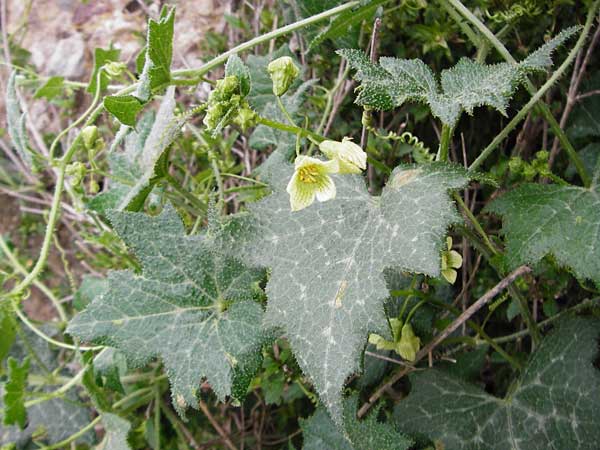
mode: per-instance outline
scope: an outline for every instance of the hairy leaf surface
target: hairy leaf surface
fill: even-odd
[[[149,113],[142,116],[138,123],[135,131],[128,127],[121,127],[111,147],[111,151],[107,158],[111,174],[109,189],[98,194],[89,201],[87,207],[103,214],[112,209],[117,209],[129,192],[141,178],[143,173],[139,163],[148,137],[152,129],[155,120],[153,114]],[[120,152],[116,149],[124,143],[124,151]]]
[[[506,262],[511,270],[522,264],[535,264],[548,254],[552,254],[559,264],[570,267],[579,279],[590,279],[600,286],[600,196],[600,190],[597,184],[600,171],[596,173],[594,184],[589,188],[570,186],[526,183],[508,192],[488,205],[487,210],[503,217],[502,231],[506,240]]]
[[[303,450],[319,450],[323,449],[334,450],[407,450],[413,444],[412,440],[395,430],[394,426],[386,423],[382,423],[377,420],[378,410],[373,411],[362,420],[357,420],[356,413],[358,397],[354,396],[344,400],[344,427],[342,433],[331,419],[323,407],[319,408],[310,418],[300,421],[304,439]]]
[[[20,365],[16,359],[9,357],[8,362],[8,380],[4,387],[3,401],[4,405],[4,416],[3,421],[4,425],[18,425],[22,430],[25,426],[27,418],[27,413],[24,402],[25,400],[25,391],[29,369],[29,359],[27,358]]]
[[[8,81],[5,100],[6,104],[6,117],[8,132],[14,147],[22,160],[27,166],[31,166],[32,162],[31,154],[28,145],[28,138],[25,126],[25,114],[22,113],[16,88],[16,71],[13,71]]]
[[[138,87],[135,95],[143,102],[149,100],[152,90],[160,86],[166,85],[171,79],[170,69],[172,60],[175,8],[170,9],[165,6],[162,10],[159,20],[149,19],[148,26],[146,49],[144,55],[144,64]]]
[[[490,106],[505,115],[509,100],[527,73],[548,69],[552,64],[551,55],[556,48],[578,31],[581,27],[572,27],[564,30],[518,64],[503,63],[492,65],[484,65],[464,57],[452,68],[442,71],[440,87],[432,71],[421,60],[415,59],[410,60],[385,57],[380,58],[379,65],[372,63],[364,52],[350,49],[338,50],[339,54],[346,59],[351,67],[356,70],[355,79],[361,82],[356,103],[378,110],[389,110],[400,106],[409,101],[427,104],[430,108],[433,115],[449,126],[455,126],[462,112],[472,113],[476,106]]]
[[[176,104],[174,96],[175,86],[170,86],[164,96],[149,134],[144,143],[144,148],[140,153],[137,161],[141,174],[117,206],[117,209],[135,211],[140,210],[156,182],[164,169],[166,151],[177,137],[185,121],[185,117],[174,114]]]
[[[462,168],[440,164],[415,167],[399,167],[393,173],[381,197],[371,197],[361,176],[336,176],[337,196],[335,200],[315,205],[298,212],[290,212],[289,196],[284,190],[293,170],[290,164],[280,162],[278,167],[270,167],[271,181],[275,193],[250,207],[251,214],[232,224],[235,242],[244,246],[247,258],[256,265],[271,268],[271,275],[267,288],[268,301],[266,323],[284,329],[302,369],[311,377],[320,396],[337,423],[342,419],[341,390],[348,376],[357,371],[368,332],[389,333],[382,303],[388,295],[383,275],[384,268],[391,267],[438,276],[440,269],[440,250],[447,226],[460,219],[446,191],[464,186],[468,180]],[[241,244],[240,227],[245,228],[247,243]]]
[[[181,412],[186,405],[195,405],[201,379],[206,378],[220,400],[231,394],[237,377],[245,380],[244,373],[253,362],[262,344],[264,336],[260,326],[263,314],[262,306],[253,300],[258,284],[263,275],[262,271],[248,269],[233,258],[223,256],[212,240],[204,236],[186,236],[180,219],[172,207],[168,205],[160,216],[152,217],[139,213],[113,212],[108,216],[119,235],[137,256],[144,268],[140,276],[130,271],[109,272],[107,291],[92,302],[86,310],[75,317],[69,324],[68,332],[87,341],[106,343],[120,350],[135,364],[142,364],[157,356],[162,357],[171,382],[174,405]]]
[[[395,411],[396,422],[403,432],[422,434],[442,444],[445,450],[498,450],[595,449],[600,439],[600,430],[598,419],[600,415],[600,371],[594,367],[593,360],[597,355],[600,323],[597,319],[569,318],[559,325],[542,343],[531,359],[510,395],[505,399],[499,399],[474,386],[436,369],[431,369],[410,375],[412,390],[408,397],[399,403]]]
[[[131,448],[127,441],[127,436],[131,428],[131,424],[126,420],[114,414],[104,413],[102,416],[102,420],[106,433],[103,440],[96,448],[96,450],[130,450]]]

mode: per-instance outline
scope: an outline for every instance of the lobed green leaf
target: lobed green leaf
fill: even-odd
[[[336,199],[295,212],[290,211],[289,198],[285,187],[293,171],[291,164],[281,162],[272,165],[269,172],[274,193],[250,207],[250,214],[232,222],[232,237],[250,263],[272,269],[266,291],[268,300],[265,324],[283,328],[302,369],[311,378],[318,393],[335,421],[340,424],[342,417],[341,390],[348,377],[359,370],[361,357],[369,331],[388,336],[388,327],[382,303],[388,295],[383,275],[384,269],[390,267],[437,276],[440,270],[440,252],[447,226],[461,220],[448,196],[448,190],[461,188],[469,181],[463,168],[441,164],[397,167],[380,197],[371,197],[361,176],[333,176],[338,190]]]
[[[107,291],[96,299],[70,322],[67,331],[83,340],[109,344],[123,352],[132,364],[140,365],[157,356],[162,357],[172,386],[172,394],[175,407],[181,414],[187,405],[195,406],[201,379],[206,378],[220,399],[232,394],[233,387],[239,378],[248,381],[242,374],[251,368],[254,355],[259,352],[265,336],[261,328],[263,312],[261,305],[253,300],[264,272],[247,268],[233,258],[224,256],[219,248],[209,238],[202,236],[186,236],[180,218],[169,204],[159,216],[151,217],[141,213],[113,212],[108,216],[119,235],[138,257],[143,267],[141,276],[128,271],[109,272]]]
[[[599,335],[600,323],[597,319],[572,317],[563,321],[543,342],[531,358],[526,368],[505,399],[499,399],[474,386],[436,369],[417,372],[410,376],[412,389],[408,397],[399,403],[394,413],[398,427],[406,433],[424,435],[446,450],[539,450],[551,448],[591,450],[596,448],[600,435],[597,419],[600,413],[600,373],[593,363],[598,351],[597,340]]]

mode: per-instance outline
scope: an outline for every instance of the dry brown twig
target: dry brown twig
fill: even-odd
[[[580,64],[574,67],[570,85],[568,90],[566,103],[559,123],[561,130],[565,127],[569,116],[574,106],[580,98],[577,93],[594,49],[600,39],[600,26],[597,25],[596,30],[591,40],[584,57]],[[551,168],[559,150],[559,141],[557,137],[555,137],[553,143],[548,162],[550,167]]]
[[[207,418],[213,427],[217,432],[222,439],[225,445],[231,450],[238,450],[233,444],[228,436],[223,429],[215,419],[209,410],[208,407],[204,401],[200,399],[198,403],[200,409]]]
[[[512,272],[508,275],[457,317],[454,321],[417,353],[414,364],[430,354],[433,350],[437,346],[472,316],[482,307],[510,285],[515,279],[524,274],[531,272],[531,268],[527,266],[523,265]],[[413,366],[404,369],[394,375],[382,386],[373,394],[369,397],[368,401],[362,405],[357,414],[358,418],[362,418],[379,399],[385,391],[407,374],[417,369]]]

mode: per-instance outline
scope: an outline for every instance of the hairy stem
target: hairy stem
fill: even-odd
[[[581,311],[593,307],[600,305],[600,297],[590,299],[587,299],[578,304],[542,321],[537,324],[537,328],[544,328],[566,315]],[[504,343],[516,340],[526,336],[530,334],[529,329],[525,329],[518,332],[497,338],[494,338],[494,342],[499,343]]]
[[[258,123],[262,124],[269,127],[276,129],[305,137],[318,144],[321,142],[326,139],[322,136],[309,130],[293,125],[288,125],[280,122],[274,121],[264,117],[258,117]]]
[[[453,132],[453,127],[445,124],[442,127],[439,147],[437,156],[437,160],[445,162],[448,161],[449,149],[452,136]]]
[[[48,336],[31,322],[23,312],[19,308],[18,303],[13,301],[13,308],[16,314],[23,323],[33,332],[38,336],[49,343],[58,347],[73,350],[85,351],[96,350],[100,350],[104,348],[103,346],[90,347],[82,346],[77,346],[58,341]]]
[[[41,447],[40,450],[53,450],[62,448],[73,442],[95,427],[101,420],[102,416],[100,415],[87,425],[74,434],[70,436],[64,440],[52,445],[48,446]]]
[[[34,280],[33,284],[43,293],[45,294],[52,303],[58,314],[62,322],[65,323],[69,320],[64,309],[58,298],[54,294],[47,286],[38,280]],[[0,234],[0,249],[5,255],[15,271],[20,273],[25,276],[27,276],[28,272],[21,264],[16,257],[11,251],[2,236]]]
[[[324,20],[330,17],[358,6],[361,1],[354,1],[346,2],[339,6],[332,8],[321,13],[280,28],[250,40],[237,46],[218,56],[200,67],[196,69],[187,69],[172,71],[173,75],[178,76],[186,76],[197,77],[202,76],[211,70],[226,62],[229,56],[239,53],[263,43],[305,27]]]
[[[481,153],[469,167],[469,170],[475,170],[482,164],[493,151],[508,135],[528,113],[542,98],[545,94],[563,74],[575,58],[579,50],[583,44],[593,21],[593,16],[588,15],[588,19],[585,27],[576,44],[561,65],[544,84],[530,99],[527,103],[492,141]],[[571,158],[585,186],[589,186],[590,182],[590,178],[585,168],[581,159],[573,148],[573,157]]]

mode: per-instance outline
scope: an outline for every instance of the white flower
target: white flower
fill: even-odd
[[[361,173],[361,171],[366,169],[367,155],[360,146],[350,140],[352,139],[345,136],[341,142],[328,140],[323,141],[319,146],[321,152],[331,159],[339,161],[339,173],[343,174],[348,173]]]
[[[319,159],[307,156],[299,155],[295,161],[295,171],[286,189],[290,196],[290,203],[292,211],[298,211],[312,204],[316,196],[318,201],[323,202],[335,198],[336,194],[335,184],[329,174],[339,172],[339,165],[336,160],[328,161],[323,161]]]

